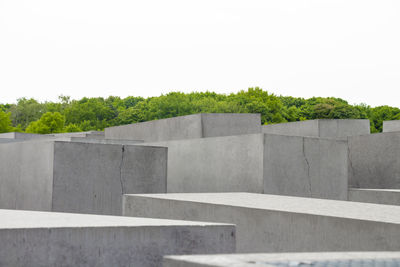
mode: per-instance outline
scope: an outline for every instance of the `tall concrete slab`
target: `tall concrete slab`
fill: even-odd
[[[105,216],[62,213],[4,210],[0,210],[0,266],[122,266],[162,266],[162,256],[170,254],[202,254],[231,253],[235,252],[235,229],[233,225],[184,221],[120,217],[122,216]]]
[[[219,114],[211,113],[213,114],[197,114],[145,122],[107,128],[105,130],[105,139],[112,139],[144,140],[146,142],[151,142],[188,139],[210,137],[235,135],[257,133],[261,133],[261,123],[260,114],[231,114],[227,113]]]
[[[349,184],[351,188],[391,189],[400,189],[400,132],[389,132],[385,133],[381,133],[364,136],[348,137],[349,155]]]
[[[347,174],[347,146],[345,141],[339,140],[292,136],[261,134],[252,134],[244,135],[169,141],[143,144],[168,147],[168,176],[167,191],[171,193],[212,192],[245,192],[279,194],[309,197],[340,199],[347,200]]]
[[[370,189],[352,188],[349,189],[348,197],[349,201],[363,202],[380,204],[393,205],[400,205],[400,189]]]
[[[263,266],[290,267],[294,265],[299,266],[363,266],[367,267],[388,266],[396,266],[400,265],[400,252],[326,252],[324,253],[280,253],[276,254],[272,253],[244,254],[230,254],[208,255],[194,255],[172,256],[164,256],[163,265],[165,267],[246,267]]]
[[[264,184],[264,193],[297,196],[347,200],[348,185],[347,160],[347,142],[340,140],[334,140],[318,138],[311,138],[294,136],[272,135],[265,134],[264,137],[264,166],[263,170]]]
[[[390,121],[383,121],[383,132],[399,132],[400,130],[400,120],[394,120]]]
[[[309,136],[325,138],[331,138],[345,140],[349,136],[354,136],[370,134],[370,125],[369,120],[365,119],[338,119],[330,120],[321,119],[315,120],[293,122],[276,124],[266,125],[262,126],[262,133],[285,135],[296,136]]]
[[[157,218],[208,221],[236,224],[237,252],[294,252],[353,251],[400,251],[400,206],[381,205],[365,203],[272,195],[243,193],[194,193],[190,194],[168,194],[124,195],[124,215]]]
[[[54,141],[28,141],[24,142],[0,144],[0,208],[52,211],[121,215],[122,193],[159,193],[166,192],[167,148],[124,145],[110,145]]]

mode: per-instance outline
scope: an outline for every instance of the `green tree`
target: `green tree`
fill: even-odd
[[[10,118],[11,114],[12,113],[7,113],[0,109],[0,133],[10,132],[13,131],[12,123]]]
[[[31,122],[27,128],[26,127],[26,132],[29,133],[47,134],[54,133],[59,133],[63,131],[65,121],[65,117],[58,112],[48,112],[44,114],[43,114],[41,118],[37,121]]]

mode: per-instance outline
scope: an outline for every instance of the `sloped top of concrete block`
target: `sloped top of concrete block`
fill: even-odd
[[[370,134],[370,123],[368,119],[319,119],[315,120],[302,121],[265,125],[262,126],[262,133],[277,134],[287,135],[302,136],[309,136],[329,138],[340,139],[345,139],[349,136],[353,136]]]
[[[383,121],[383,132],[393,132],[400,131],[400,120],[393,120],[389,121]]]
[[[105,138],[113,139],[143,140],[146,142],[152,142],[200,138],[207,137],[224,136],[246,134],[257,133],[261,133],[261,119],[260,114],[238,113],[202,113],[170,118],[113,127],[105,128]]]
[[[230,267],[232,266],[239,267],[270,266],[300,266],[304,264],[304,266],[312,266],[317,262],[333,262],[335,266],[339,266],[339,261],[352,260],[374,260],[397,259],[396,263],[400,261],[400,252],[320,252],[318,253],[268,253],[246,254],[193,255],[171,256],[166,256],[164,257],[166,261],[170,261],[170,265],[166,266],[174,266],[173,263],[182,263],[182,266],[201,266]],[[364,266],[378,266],[373,264],[369,264],[366,261]],[[185,263],[188,265],[183,265]]]
[[[376,221],[389,223],[400,224],[400,206],[353,202],[321,199],[262,194],[246,193],[170,193],[168,194],[136,194],[131,196],[139,197],[181,201],[212,204],[217,205],[241,207],[255,209],[281,211],[279,212],[301,213],[322,216],[337,217],[370,221]],[[128,197],[131,195],[124,195]]]
[[[63,228],[86,227],[129,227],[162,226],[196,226],[229,225],[231,224],[214,223],[172,220],[143,218],[116,216],[93,215],[66,213],[46,212],[32,211],[12,210],[0,209],[0,230],[5,229],[39,228]]]

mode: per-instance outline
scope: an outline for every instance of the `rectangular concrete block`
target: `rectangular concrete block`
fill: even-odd
[[[389,121],[383,121],[383,132],[399,132],[400,130],[400,120],[393,120]]]
[[[365,203],[272,195],[243,193],[194,193],[190,194],[166,194],[124,195],[124,215],[129,216],[151,217],[155,218],[209,221],[236,224],[237,252],[291,252],[346,251],[393,251],[400,250],[400,206],[381,205]]]
[[[298,136],[309,136],[325,138],[329,138],[346,140],[347,136],[353,136],[370,134],[370,125],[369,120],[365,119],[340,119],[328,120],[321,119],[315,120],[293,122],[267,125],[262,126],[262,133],[285,135]]]
[[[261,123],[260,114],[233,114],[225,113],[223,114],[197,114],[145,122],[107,128],[105,130],[105,139],[112,139],[144,140],[146,142],[153,142],[171,140],[190,139],[197,138],[246,134],[257,133],[261,133]]]
[[[0,149],[0,208],[19,209],[104,214],[121,215],[122,195],[126,193],[159,193],[166,192],[167,148],[124,145],[112,145],[51,141],[28,141],[16,143],[1,144]]]
[[[264,166],[263,170],[264,182],[264,193],[297,196],[347,200],[348,180],[347,141],[338,140],[278,135],[264,135]]]
[[[245,192],[278,194],[347,200],[347,194],[348,188],[347,183],[348,175],[347,146],[345,141],[304,137],[262,134],[246,135],[180,140],[151,143],[143,144],[168,147],[168,176],[167,191],[171,193],[208,192]]]
[[[202,254],[231,253],[235,252],[235,229],[233,225],[184,221],[120,217],[122,216],[107,216],[61,213],[6,210],[0,210],[0,266],[113,266],[162,266],[162,256],[170,254]]]
[[[398,266],[400,263],[400,252],[323,252],[321,253],[281,253],[277,254],[271,253],[247,254],[230,254],[208,255],[194,255],[172,256],[164,256],[163,265],[165,267],[229,267],[233,266],[238,267],[253,267],[258,265],[265,266],[288,267],[295,265],[318,266],[363,266],[367,267],[390,266]]]
[[[350,188],[349,190],[348,197],[349,201],[363,202],[380,204],[393,205],[400,205],[400,190],[392,189],[366,189],[354,188]]]
[[[400,132],[390,132],[386,133],[381,133],[364,136],[348,137],[349,153],[349,184],[351,188],[391,189],[400,189]]]
[[[15,132],[9,132],[7,133],[0,133],[0,139],[4,138],[11,139],[25,140],[34,139],[45,139],[49,136],[46,135],[38,134],[25,133]]]

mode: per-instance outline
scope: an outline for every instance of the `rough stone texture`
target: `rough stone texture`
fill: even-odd
[[[392,205],[400,205],[400,190],[390,189],[368,189],[350,188],[349,190],[348,197],[349,201],[365,202],[372,203]]]
[[[348,173],[347,150],[346,141],[292,136],[259,134],[170,141],[143,144],[168,147],[168,176],[167,191],[173,193],[206,192],[245,192],[279,194],[312,197],[340,199],[347,200],[347,179]]]
[[[260,194],[240,193],[215,193],[195,194],[165,194],[131,195],[124,195],[124,215],[144,217],[221,222],[236,224],[237,252],[293,252],[344,251],[391,251],[400,250],[400,206],[395,206],[343,201],[293,197]]]
[[[166,192],[166,182],[167,152],[166,148],[123,145],[111,145],[50,141],[29,141],[16,143],[1,144],[0,151],[0,208],[87,213],[121,215],[122,193],[161,193]]]
[[[400,120],[394,120],[390,121],[383,121],[383,132],[399,132],[400,130]]]
[[[347,200],[348,184],[348,180],[347,141],[292,136],[274,135],[265,135],[264,140],[264,193],[269,194],[275,194],[297,196]]]
[[[248,254],[230,254],[208,255],[198,255],[168,256],[164,256],[163,267],[238,267],[253,267],[258,265],[263,266],[319,266],[363,266],[367,267],[388,266],[383,264],[392,263],[394,267],[400,263],[400,252],[326,252],[324,253],[282,253],[276,254],[270,253]]]
[[[169,254],[200,254],[231,253],[235,252],[235,229],[233,225],[184,221],[164,220],[110,216],[89,215],[62,213],[0,210],[0,266],[155,266],[162,266],[162,256]]]
[[[388,133],[383,133],[373,134],[366,136],[348,137],[349,154],[349,186],[353,188],[391,189],[400,189],[400,132],[392,132]]]
[[[209,137],[259,133],[261,132],[261,123],[260,114],[231,114],[225,113],[223,114],[197,114],[158,120],[132,124],[107,128],[105,130],[105,138],[110,139],[144,140],[146,142],[153,142],[171,140],[176,140]]]
[[[343,120],[340,119],[336,120],[314,120],[294,122],[266,125],[262,126],[262,133],[277,134],[283,135],[300,136],[308,136],[339,139],[345,140],[349,136],[365,135],[370,133],[370,127],[369,120],[351,119],[345,119]]]

